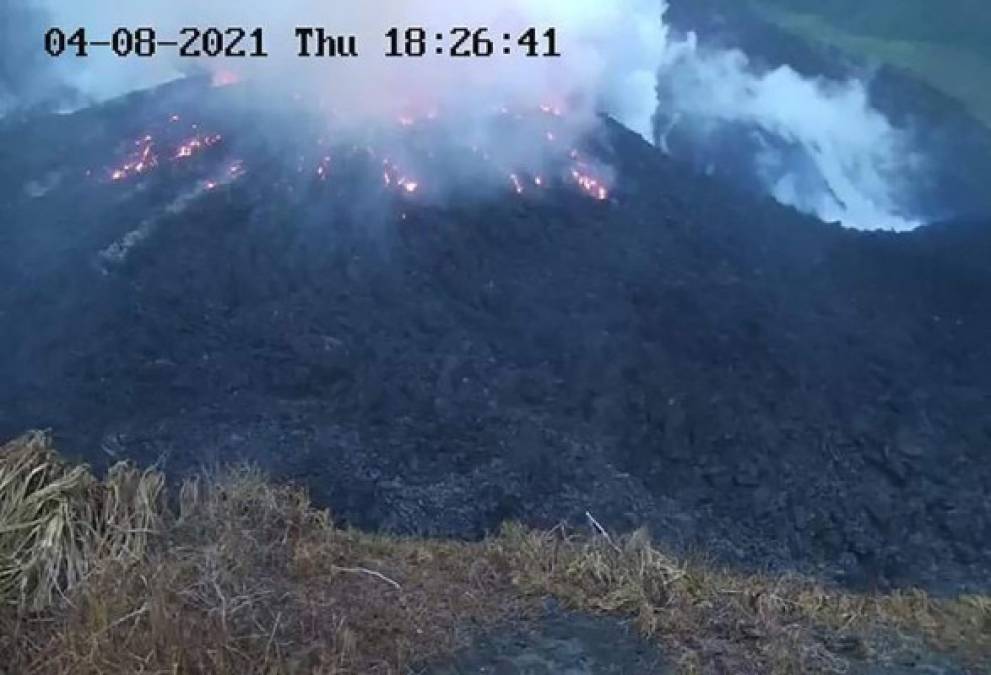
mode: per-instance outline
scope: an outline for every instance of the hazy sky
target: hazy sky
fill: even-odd
[[[4,0],[0,8],[0,36],[5,38],[0,69],[0,112],[18,103],[57,99],[66,107],[78,106],[179,77],[196,67],[228,71],[263,84],[275,99],[280,95],[332,100],[335,113],[360,125],[377,118],[388,119],[409,111],[444,108],[454,118],[507,105],[553,104],[567,108],[579,133],[600,111],[611,114],[649,140],[654,140],[652,120],[658,109],[658,86],[662,94],[659,113],[666,126],[686,125],[701,135],[727,124],[746,126],[776,140],[754,156],[754,168],[775,198],[822,217],[862,228],[908,229],[918,223],[898,207],[921,160],[912,155],[910,138],[872,107],[862,81],[833,82],[804,78],[786,66],[770,72],[756,70],[741,51],[702,49],[693,36],[672,35],[662,19],[666,6],[661,0],[502,0],[462,3],[445,0],[378,0],[374,3],[313,0],[254,1],[236,0],[147,0],[125,3],[115,0]],[[107,39],[116,27],[153,26],[163,39],[175,39],[184,26],[265,28],[270,59],[180,59],[164,51],[152,59],[125,58],[94,49],[92,57],[49,59],[42,54],[42,36],[48,26],[86,27],[92,39]],[[458,26],[489,28],[498,40],[505,31],[518,35],[529,27],[558,30],[561,58],[526,58],[520,55],[459,59],[431,54],[419,59],[385,59],[387,29],[422,25],[431,35]],[[362,55],[354,60],[301,59],[296,56],[295,26],[315,25],[359,36]],[[713,162],[719,162],[720,147],[707,148]],[[69,87],[80,94],[75,98],[65,96]]]
[[[350,107],[362,115],[391,114],[410,105],[448,105],[470,101],[473,106],[500,105],[509,101],[583,100],[588,107],[609,110],[646,136],[650,136],[650,119],[654,106],[654,73],[665,43],[660,0],[540,0],[493,0],[461,4],[446,0],[378,0],[374,3],[291,0],[276,3],[235,0],[145,0],[141,2],[37,0],[47,11],[46,23],[67,28],[86,26],[94,39],[105,38],[118,26],[152,26],[164,37],[174,37],[183,26],[264,27],[270,58],[257,60],[201,59],[196,65],[219,69],[231,69],[251,78],[270,78],[273,83],[307,92],[332,90],[340,108]],[[502,32],[518,35],[528,28],[557,28],[562,58],[552,59],[496,55],[490,58],[460,59],[434,56],[432,48],[424,59],[385,59],[386,31],[392,27],[423,26],[432,35],[456,26],[485,27],[501,42]],[[108,52],[94,53],[87,59],[60,58],[55,65],[60,76],[98,100],[180,75],[194,64],[162,53],[154,59],[120,59]],[[296,55],[295,26],[320,25],[339,32],[359,35],[362,57],[354,60],[300,60]],[[41,34],[27,44],[41,46]]]

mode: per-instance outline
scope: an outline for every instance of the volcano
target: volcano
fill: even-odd
[[[76,113],[7,120],[1,129],[0,194],[0,435],[10,438],[29,428],[52,427],[61,449],[100,466],[124,457],[179,473],[245,459],[308,486],[315,499],[348,524],[399,532],[476,538],[512,519],[546,526],[590,514],[617,532],[647,525],[658,539],[750,568],[797,569],[862,585],[968,588],[991,577],[991,464],[991,222],[977,220],[929,225],[907,234],[849,231],[696,173],[610,119],[530,172],[509,171],[418,120],[402,120],[393,133],[410,137],[410,159],[385,156],[374,146],[322,138],[302,113],[287,138],[262,105],[235,105],[247,92],[191,79]],[[508,114],[502,134],[552,136],[553,109]],[[441,186],[432,176],[442,170],[457,178]]]

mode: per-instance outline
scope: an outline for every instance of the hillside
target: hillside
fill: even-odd
[[[744,569],[797,570],[860,587],[924,586],[936,591],[980,588],[991,562],[988,449],[991,378],[991,230],[983,220],[898,235],[843,230],[698,176],[607,119],[582,143],[580,154],[615,168],[608,199],[588,194],[569,177],[518,196],[507,178],[491,192],[439,202],[383,184],[364,200],[353,198],[370,165],[364,149],[334,165],[333,179],[323,180],[302,116],[298,136],[269,140],[250,131],[265,125],[264,112],[230,105],[250,94],[240,88],[210,89],[188,82],[73,115],[37,119],[4,131],[2,146],[14,151],[4,163],[0,241],[10,263],[0,270],[0,435],[12,437],[29,428],[54,428],[61,449],[102,467],[124,456],[183,475],[202,466],[248,458],[282,478],[300,479],[343,523],[401,533],[479,538],[511,519],[546,527],[593,512],[609,530],[621,532],[645,526],[674,550],[699,549]],[[113,180],[108,169],[149,133],[179,143],[191,124],[218,139],[186,162],[163,160],[156,170]],[[406,132],[441,159],[446,142],[426,123]]]
[[[981,0],[959,0],[935,3],[924,0],[894,0],[868,3],[837,0],[826,2],[807,0],[755,0],[751,4],[764,16],[786,29],[809,40],[824,42],[854,56],[875,60],[906,71],[931,86],[964,103],[973,115],[991,127],[991,90],[986,83],[991,82],[991,5]]]
[[[990,656],[991,601],[985,595],[938,600],[918,591],[887,594],[855,594],[797,577],[745,576],[701,560],[677,558],[655,546],[644,531],[613,537],[590,516],[588,534],[559,527],[546,533],[508,523],[499,534],[477,544],[377,535],[336,527],[326,513],[312,508],[301,489],[271,483],[255,470],[244,468],[195,477],[170,489],[162,475],[120,463],[100,482],[85,468],[63,463],[44,434],[30,434],[0,448],[0,549],[0,658],[7,672],[88,673],[430,673],[434,675],[487,672],[568,673],[721,673],[748,674],[978,672]]]

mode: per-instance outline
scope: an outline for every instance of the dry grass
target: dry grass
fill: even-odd
[[[312,508],[301,490],[273,485],[254,469],[240,468],[186,482],[177,492],[171,510],[164,502],[161,476],[120,465],[99,482],[84,468],[61,464],[44,435],[33,434],[0,449],[0,549],[5,607],[0,613],[0,661],[18,673],[398,673],[452,651],[481,627],[529,613],[543,597],[554,596],[573,609],[631,618],[644,634],[660,641],[682,672],[785,673],[842,672],[851,659],[878,659],[894,647],[880,635],[914,637],[973,665],[991,660],[991,600],[983,596],[940,602],[915,591],[883,596],[846,593],[797,578],[745,577],[703,563],[677,560],[660,552],[642,532],[621,538],[573,536],[560,528],[548,533],[508,525],[499,537],[478,543],[393,538],[335,528],[326,513]]]
[[[160,501],[165,480],[155,471],[140,472],[125,464],[114,466],[103,483],[97,482],[86,467],[68,465],[57,456],[46,433],[34,432],[0,448],[0,599],[24,609],[43,609],[85,577],[95,560],[141,560],[144,556],[149,536],[159,529]]]
[[[1,597],[10,605],[0,615],[0,664],[10,664],[16,673],[402,673],[411,662],[453,650],[476,622],[489,622],[522,609],[505,569],[497,569],[498,556],[475,556],[470,544],[398,540],[334,528],[327,513],[312,509],[303,491],[270,483],[256,469],[238,468],[183,483],[170,510],[148,485],[162,486],[158,474],[138,474],[124,465],[113,468],[104,482],[97,481],[84,466],[70,470],[58,461],[45,436],[34,434],[6,446],[0,455],[0,475],[31,476],[30,489],[18,488],[17,503],[56,503],[42,511],[59,514],[35,525],[37,507],[17,509],[0,521],[0,550],[17,552],[5,566],[8,582]],[[39,602],[27,606],[18,601],[21,587],[33,589]],[[41,578],[27,562],[51,559],[59,551]],[[41,535],[51,528],[61,533],[54,547]],[[23,523],[32,523],[33,538],[25,539]],[[54,517],[57,529],[45,524]],[[28,468],[45,466],[47,473]]]
[[[723,570],[703,561],[676,561],[657,550],[643,531],[611,542],[512,527],[505,531],[500,541],[520,590],[527,594],[556,596],[573,609],[634,617],[641,632],[662,642],[678,663],[680,673],[846,673],[851,661],[880,661],[896,657],[900,646],[913,649],[920,642],[935,651],[949,654],[976,670],[991,662],[991,599],[980,595],[939,601],[920,591],[903,591],[885,595],[849,593],[798,577],[747,576]]]

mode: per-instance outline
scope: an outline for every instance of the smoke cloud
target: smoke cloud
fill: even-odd
[[[85,2],[8,0],[2,11],[3,26],[17,26],[16,52],[7,44],[0,90],[0,112],[17,100],[60,100],[67,106],[107,99],[134,89],[152,86],[205,68],[260,84],[274,98],[281,96],[317,101],[345,124],[359,125],[441,110],[460,120],[507,106],[551,105],[566,110],[575,135],[593,123],[597,112],[607,112],[667,151],[672,134],[690,138],[709,164],[719,165],[728,133],[748,136],[747,161],[764,188],[779,200],[820,217],[863,228],[909,229],[917,224],[908,209],[908,181],[921,162],[912,158],[910,138],[872,107],[861,82],[830,82],[804,78],[788,67],[759,73],[741,51],[701,49],[694,35],[674,35],[663,19],[667,4],[659,0],[494,0],[484,3],[454,3],[447,0],[381,0],[375,3],[289,0],[279,3],[247,3],[237,0],[146,0],[136,3],[96,0]],[[40,60],[42,35],[47,26],[86,27],[92,39],[107,39],[116,28],[151,26],[163,37],[175,37],[183,26],[265,28],[268,59],[178,59],[162,53],[152,59],[122,59],[103,49],[84,59]],[[561,58],[526,58],[520,55],[462,59],[430,54],[418,59],[385,59],[387,29],[422,25],[430,35],[458,26],[488,27],[498,40],[504,31],[517,35],[529,28],[557,28]],[[358,36],[362,56],[351,60],[297,58],[294,30],[298,26],[316,26]],[[504,155],[510,151],[495,132],[462,122],[451,133],[471,135]],[[11,75],[12,64],[30,64],[31,72]]]
[[[54,63],[40,50],[41,38],[47,18],[41,8],[25,0],[0,0],[0,117],[14,109],[39,105],[56,100],[65,101],[71,94],[54,74]]]
[[[470,108],[488,110],[502,105],[569,102],[569,112],[611,110],[641,132],[649,135],[654,67],[660,56],[660,9],[656,0],[626,0],[612,4],[588,0],[500,0],[484,3],[453,3],[446,0],[381,0],[375,3],[290,0],[279,3],[244,3],[237,0],[221,0],[208,3],[178,0],[146,0],[140,3],[120,3],[107,0],[78,3],[45,0],[51,24],[68,29],[86,25],[91,35],[107,37],[118,27],[154,26],[160,36],[176,36],[183,26],[264,28],[269,58],[236,61],[229,59],[186,61],[161,54],[152,59],[121,59],[106,50],[81,60],[62,56],[57,65],[62,77],[97,101],[137,88],[154,85],[181,76],[198,67],[221,69],[275,86],[282,93],[331,100],[336,113],[363,122],[370,117],[392,117],[413,110]],[[499,48],[493,57],[460,59],[434,55],[432,40],[426,57],[411,59],[385,59],[387,29],[422,26],[430,36],[457,26],[489,29]],[[299,59],[294,29],[299,26],[320,26],[334,33],[357,35],[361,55],[355,59]],[[561,58],[531,58],[501,55],[502,32],[517,37],[530,28],[557,28]]]
[[[710,50],[701,48],[694,34],[668,42],[659,68],[656,140],[661,149],[670,152],[669,139],[673,134],[688,138],[696,154],[711,167],[736,161],[726,146],[743,146],[747,167],[776,199],[827,220],[862,229],[909,230],[921,224],[910,214],[911,180],[924,169],[924,160],[914,153],[911,133],[897,128],[871,105],[864,83],[853,79],[841,82],[803,77],[788,65],[764,72],[753,67],[745,54],[737,50]]]

